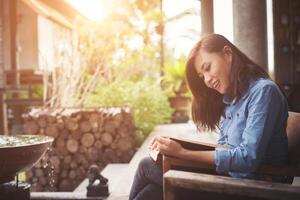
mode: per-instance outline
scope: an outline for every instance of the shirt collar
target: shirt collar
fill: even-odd
[[[230,96],[226,95],[224,95],[223,98],[223,103],[228,105],[232,105],[236,102],[236,98],[232,99]]]
[[[251,81],[249,85],[248,89],[247,89],[243,91],[242,91],[240,99],[244,100],[249,94],[249,90],[255,85],[255,81],[256,82],[262,78],[259,78],[259,79]],[[233,105],[237,102],[237,98],[233,98],[227,95],[224,95],[223,98],[223,103],[229,105]]]

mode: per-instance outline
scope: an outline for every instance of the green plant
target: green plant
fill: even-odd
[[[140,141],[153,129],[155,125],[168,122],[173,111],[170,107],[167,97],[161,88],[157,80],[161,80],[159,76],[160,72],[158,53],[159,41],[156,39],[158,35],[156,28],[159,23],[162,16],[160,12],[159,1],[143,0],[118,0],[119,7],[112,6],[109,14],[106,19],[100,22],[90,22],[83,20],[76,21],[76,31],[78,35],[78,41],[74,41],[71,46],[58,51],[56,56],[60,67],[55,72],[55,83],[48,88],[52,95],[47,105],[51,107],[69,107],[112,106],[131,107],[135,123],[138,128],[137,135]],[[64,44],[69,42],[62,41],[58,41],[57,46],[62,46],[60,43]]]
[[[165,64],[164,71],[163,82],[163,86],[164,90],[169,97],[178,95],[181,96],[186,96],[187,94],[187,89],[185,79],[185,62],[186,58],[182,55],[179,59],[175,60],[176,61],[172,63],[170,62]]]
[[[133,115],[134,121],[137,127],[136,135],[139,142],[141,143],[145,138],[152,130],[156,125],[165,123],[169,123],[170,117],[173,111],[169,104],[167,97],[161,89],[159,83],[153,81],[149,79],[144,79],[136,82],[128,80],[119,79],[109,84],[100,81],[97,86],[97,90],[87,95],[84,102],[84,106],[102,106],[107,107],[111,106],[124,107],[130,107]]]

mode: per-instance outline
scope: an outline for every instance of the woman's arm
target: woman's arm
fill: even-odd
[[[182,150],[180,154],[177,156],[180,158],[193,161],[198,161],[206,165],[212,166],[215,167],[215,151],[196,151],[188,150],[184,148],[182,148]]]

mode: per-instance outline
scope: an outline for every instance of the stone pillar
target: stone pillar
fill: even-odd
[[[213,0],[201,0],[201,35],[203,35],[209,33],[213,33],[214,31],[214,23],[213,6]]]
[[[267,53],[267,27],[266,0],[233,0],[233,9],[234,41],[235,45],[241,50],[255,62],[261,66],[266,70],[268,70]]]

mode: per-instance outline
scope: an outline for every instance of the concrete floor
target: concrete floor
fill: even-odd
[[[299,186],[300,186],[300,177],[295,177],[292,185]]]

